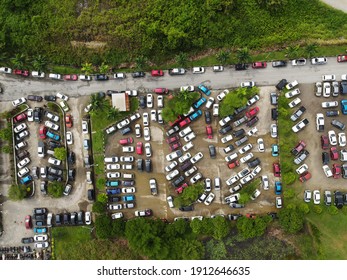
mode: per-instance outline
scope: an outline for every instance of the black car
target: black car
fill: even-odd
[[[248,141],[248,137],[246,136],[244,136],[244,137],[240,139],[235,142],[235,145],[239,147],[240,146]]]
[[[192,205],[188,205],[190,206],[184,206],[179,208],[180,211],[193,211],[194,210],[194,206]]]
[[[341,209],[342,208],[344,203],[343,202],[343,194],[339,191],[335,191],[334,194],[335,195],[334,204],[338,209]]]
[[[341,81],[340,86],[340,90],[341,94],[345,95],[346,93],[347,95],[347,81]]]
[[[137,72],[132,73],[132,77],[135,78],[140,78],[145,77],[145,72],[141,71],[137,71]]]
[[[107,75],[103,74],[97,74],[95,80],[100,81],[105,81],[109,79],[109,77]]]
[[[62,178],[60,176],[52,174],[48,174],[47,177],[48,181],[60,181],[58,182],[62,181]]]
[[[242,63],[237,64],[235,66],[235,70],[239,71],[243,70],[247,70],[248,66],[249,65]]]
[[[34,220],[39,221],[45,221],[47,217],[46,216],[45,214],[34,214],[33,216]]]
[[[236,220],[244,215],[240,214],[228,214],[228,220],[232,221]],[[234,203],[233,203],[231,204],[236,204]],[[233,206],[232,208],[234,208]]]
[[[214,145],[210,145],[208,146],[210,155],[211,158],[215,158],[216,156],[216,149]]]
[[[277,108],[272,108],[271,111],[271,116],[272,120],[277,120],[278,118],[278,112]]]
[[[33,213],[34,215],[38,214],[36,215],[43,215],[47,213],[47,211],[48,213],[47,208],[34,208]],[[37,219],[36,217],[35,219]]]
[[[223,135],[224,135],[230,131],[232,130],[232,126],[230,125],[228,125],[224,127],[219,130],[219,133]]]
[[[188,160],[185,162],[179,167],[182,172],[183,170],[183,172],[189,169],[193,166],[192,162],[189,160]]]
[[[94,201],[95,199],[95,194],[94,189],[88,189],[87,194],[88,200],[90,201]]]
[[[211,124],[211,113],[209,111],[205,111],[204,113],[205,117],[205,120],[206,124]]]
[[[23,244],[29,244],[34,242],[34,238],[32,237],[25,237],[27,238],[22,238],[21,241]]]
[[[283,90],[283,89],[286,85],[288,83],[286,79],[284,79],[280,80],[280,81],[276,86],[277,89],[279,90]]]
[[[116,196],[112,197],[108,197],[108,201],[112,203],[116,202],[120,202],[121,200],[121,198]]]
[[[77,213],[76,212],[72,212],[71,214],[70,212],[70,224],[72,225],[76,225],[77,215]]]
[[[105,98],[106,95],[105,92],[100,91],[100,92],[97,93],[97,95],[100,99]]]
[[[124,135],[128,134],[132,132],[132,129],[129,127],[125,127],[127,128],[123,128],[121,131],[121,134]]]
[[[146,172],[152,172],[152,163],[151,159],[146,159],[145,162],[145,168]]]
[[[69,169],[68,172],[68,180],[70,181],[74,181],[75,180],[75,176],[76,172],[75,169]]]
[[[276,67],[283,67],[287,66],[287,62],[282,60],[278,60],[280,61],[273,61],[272,63],[272,67],[278,68]]]
[[[75,163],[75,153],[73,151],[69,151],[68,156],[68,163],[73,164]]]
[[[44,98],[46,101],[56,101],[56,96],[52,95],[45,95]]]
[[[61,214],[56,214],[55,217],[55,225],[58,226],[62,224]]]
[[[140,95],[139,98],[139,104],[140,108],[144,109],[145,107],[146,109],[147,104],[146,100],[146,96]]]
[[[261,162],[259,158],[255,158],[255,159],[248,162],[247,161],[247,165],[249,168],[253,168],[260,164]]]
[[[329,162],[330,158],[329,157],[329,153],[325,152],[322,152],[322,161],[323,165],[327,165]]]
[[[68,213],[64,213],[63,216],[63,224],[65,225],[69,225],[70,223],[70,217]]]
[[[271,93],[270,94],[270,101],[271,105],[277,105],[278,102],[278,98],[277,93],[273,92]]]
[[[173,187],[177,188],[178,187],[182,184],[183,184],[184,180],[184,177],[182,176],[180,176],[171,183]]]
[[[135,181],[133,180],[129,180],[127,181],[123,181],[120,183],[124,186],[134,186],[135,185]]]
[[[84,165],[86,168],[90,168],[90,166],[92,163],[90,155],[86,155],[84,158]]]
[[[84,213],[83,211],[79,211],[77,214],[77,224],[79,225],[83,225],[84,223]]]
[[[31,154],[26,150],[24,150],[22,151],[16,155],[17,160],[20,160],[24,158],[25,157],[29,156]]]
[[[232,133],[234,137],[238,138],[243,136],[245,134],[245,130],[243,129],[238,129],[240,130],[236,130]]]
[[[143,171],[143,159],[138,159],[137,162],[137,170],[139,171]]]
[[[260,119],[256,116],[253,117],[253,118],[249,120],[246,124],[247,127],[251,127],[256,124],[259,120]]]
[[[48,145],[50,149],[53,149],[61,147],[61,146],[60,142],[57,142],[52,140],[48,142]]]
[[[341,130],[345,130],[345,124],[344,124],[341,122],[335,119],[331,121],[332,126],[333,126]]]
[[[342,171],[342,176],[345,180],[347,177],[347,164],[343,164],[341,167]]]
[[[36,221],[35,224],[35,226],[39,227],[46,226],[46,222],[44,221]]]
[[[42,96],[34,95],[28,95],[27,99],[31,101],[41,102],[43,100]]]
[[[326,116],[328,117],[332,117],[339,116],[339,111],[337,110],[329,110],[331,111],[326,111]]]
[[[40,123],[42,120],[43,113],[43,109],[40,107],[35,107],[33,114],[34,120],[34,121]]]
[[[248,107],[247,105],[240,107],[235,109],[233,116],[232,114],[233,117],[242,112],[246,110]]]

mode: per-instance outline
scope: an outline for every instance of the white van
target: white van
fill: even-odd
[[[91,171],[87,171],[86,174],[86,180],[88,184],[92,184],[92,178]]]
[[[134,177],[134,174],[128,173],[123,173],[123,178],[126,179],[134,179],[135,175]]]

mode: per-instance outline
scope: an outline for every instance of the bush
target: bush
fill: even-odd
[[[295,192],[293,188],[289,188],[285,190],[284,189],[283,196],[283,197],[288,199],[293,198],[294,198],[295,194]]]
[[[108,201],[108,197],[106,193],[99,193],[97,196],[97,201],[102,203],[106,205],[107,201]]]
[[[65,161],[67,157],[67,152],[65,148],[63,147],[58,147],[60,148],[55,148],[54,150],[54,154],[55,158],[59,159],[57,160]]]
[[[331,215],[337,215],[339,212],[338,208],[336,206],[332,205],[333,206],[328,207],[328,213]]]
[[[9,189],[8,195],[10,199],[10,200],[14,201],[18,201],[24,199],[26,196],[27,195],[26,186],[20,185],[11,185]]]
[[[296,179],[296,174],[292,172],[287,172],[289,173],[286,173],[282,175],[282,179],[284,184],[289,185],[294,183]]]
[[[323,210],[321,206],[319,205],[314,205],[313,207],[313,211],[318,214],[321,214]]]
[[[300,203],[299,208],[299,209],[302,213],[307,214],[310,212],[310,208],[308,204],[306,203]]]
[[[101,213],[106,213],[106,203],[100,202],[101,201],[97,201],[93,204],[92,210],[94,213],[103,214]]]
[[[47,189],[47,193],[50,195],[54,198],[58,198],[63,196],[64,187],[63,183],[59,182],[51,182],[50,184],[49,182]]]

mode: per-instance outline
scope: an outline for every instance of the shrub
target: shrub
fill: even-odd
[[[299,208],[299,209],[302,213],[307,214],[310,212],[310,208],[308,204],[306,203],[300,203]]]
[[[328,213],[331,215],[337,215],[339,212],[338,208],[336,206],[332,205],[333,206],[328,207]]]
[[[319,205],[314,205],[313,207],[313,211],[318,214],[321,214],[323,210],[321,206]]]
[[[295,196],[295,192],[293,188],[289,188],[285,190],[284,189],[283,196],[284,198],[288,198],[289,199],[294,197]]]

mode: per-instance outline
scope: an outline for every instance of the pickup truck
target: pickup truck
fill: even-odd
[[[152,179],[149,180],[150,190],[152,195],[156,196],[158,193],[157,189],[157,185],[156,180],[152,178]]]
[[[168,70],[170,76],[171,75],[184,75],[186,72],[187,71],[183,68],[173,68]]]
[[[291,152],[292,152],[292,154],[296,156],[297,155],[302,151],[303,151],[306,146],[306,143],[305,142],[301,140],[297,145],[295,148],[293,148]]]
[[[317,113],[316,118],[316,128],[318,132],[320,132],[324,131],[324,115],[321,113]]]

